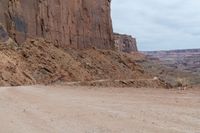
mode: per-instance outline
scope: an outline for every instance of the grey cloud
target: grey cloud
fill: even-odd
[[[165,1],[157,0],[112,0],[112,14],[114,27],[114,31],[122,33],[130,34],[136,37],[138,41],[138,46],[140,50],[152,50],[173,49],[196,48],[200,48],[200,7],[200,1],[196,0],[169,0]]]

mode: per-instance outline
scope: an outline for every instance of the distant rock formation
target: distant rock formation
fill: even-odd
[[[136,39],[131,36],[127,35],[117,34],[119,33],[114,33],[115,48],[116,47],[119,51],[128,52],[126,53],[136,52],[138,51],[137,46],[137,44]]]
[[[52,43],[65,48],[69,47],[82,49],[86,48],[95,47],[105,49],[114,47],[113,42],[113,34],[111,18],[110,13],[110,0],[0,0],[0,21],[4,26],[6,30],[0,26],[0,38],[3,42],[7,37],[7,33],[14,40],[18,43],[22,43],[28,38],[44,38],[51,41]]]

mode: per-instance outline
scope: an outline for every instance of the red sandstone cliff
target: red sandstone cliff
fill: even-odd
[[[19,43],[23,42],[28,38],[32,38],[41,37],[51,41],[59,46],[66,48],[70,47],[77,48],[81,49],[95,46],[99,48],[113,48],[113,42],[112,35],[113,33],[112,28],[112,24],[110,14],[110,0],[0,0],[0,21],[6,29],[12,39]],[[5,30],[1,30],[3,35]]]
[[[117,49],[117,50],[129,53],[133,52],[137,52],[138,51],[137,46],[137,44],[136,39],[131,36],[127,35],[126,35],[115,33],[114,36],[115,46]]]

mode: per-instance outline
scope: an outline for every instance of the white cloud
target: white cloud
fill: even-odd
[[[122,33],[130,34],[136,37],[138,41],[138,46],[140,50],[151,50],[172,49],[197,48],[200,48],[200,5],[200,0],[169,0],[165,1],[157,0],[112,0],[112,14],[114,27],[114,31]]]

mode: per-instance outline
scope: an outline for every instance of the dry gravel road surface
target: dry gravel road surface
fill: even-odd
[[[106,88],[84,87],[56,86],[31,86],[25,87],[6,87],[0,88],[0,133],[200,133],[200,89],[180,90],[173,90],[145,88],[140,89],[130,88]]]

